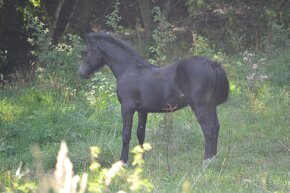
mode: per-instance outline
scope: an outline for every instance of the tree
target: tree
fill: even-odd
[[[141,16],[143,23],[145,31],[146,38],[149,39],[151,38],[153,29],[153,24],[151,8],[150,1],[148,0],[137,0],[138,5],[140,10]]]
[[[27,1],[15,0],[10,0],[8,1],[0,1],[0,74],[9,73],[13,72],[15,67],[20,65],[20,63],[26,60],[27,54],[27,50],[29,46],[26,41],[27,33],[23,29],[24,21],[21,13],[17,10],[19,7],[23,7],[27,5]],[[27,68],[24,65],[23,68]]]
[[[57,1],[56,0],[52,1],[41,1],[41,8],[47,22],[49,31],[51,36],[56,44],[59,41],[69,27],[71,20],[75,12],[77,4],[78,4],[79,0],[61,0]]]
[[[152,37],[153,27],[153,18],[152,11],[153,5],[152,7],[152,2],[157,6],[161,7],[162,9],[162,14],[165,19],[168,20],[170,13],[174,5],[173,4],[174,1],[172,0],[155,1],[149,0],[137,0],[138,6],[140,11],[140,15],[142,19],[144,27],[146,38],[149,39]],[[177,1],[175,2],[177,3],[181,0]]]

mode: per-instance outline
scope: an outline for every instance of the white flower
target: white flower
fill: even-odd
[[[258,67],[258,65],[257,64],[253,64],[252,68],[255,69],[259,68]]]

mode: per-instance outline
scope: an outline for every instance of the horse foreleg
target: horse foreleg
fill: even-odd
[[[145,137],[145,132],[147,117],[147,113],[139,112],[138,113],[138,120],[137,135],[139,143],[139,145],[143,146],[144,141]]]
[[[123,121],[122,139],[122,141],[123,141],[121,157],[120,160],[124,161],[126,164],[128,160],[129,149],[129,146],[131,137],[132,123],[133,119],[134,111],[122,105],[121,108],[122,117]]]
[[[202,107],[200,108],[195,108],[194,111],[196,115],[198,121],[202,128],[205,140],[205,147],[204,160],[210,159],[217,155],[217,144],[218,140],[219,128],[220,128],[217,116],[216,107]]]

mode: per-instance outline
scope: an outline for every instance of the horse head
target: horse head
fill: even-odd
[[[103,54],[99,48],[100,41],[98,41],[96,37],[95,38],[94,33],[90,33],[85,36],[86,42],[86,46],[84,50],[83,57],[83,62],[80,66],[79,71],[80,76],[84,78],[89,78],[91,74],[98,70],[105,65],[104,59],[103,58]]]

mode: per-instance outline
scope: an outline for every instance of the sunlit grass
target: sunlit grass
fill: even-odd
[[[18,106],[15,104],[14,104],[7,99],[6,98],[0,101],[0,114],[1,120],[6,122],[10,122],[14,121],[17,116],[22,113],[23,109],[23,108]]]

